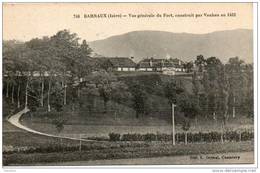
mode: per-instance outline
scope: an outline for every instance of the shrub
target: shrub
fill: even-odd
[[[172,133],[171,135],[167,134],[163,134],[157,133],[157,140],[160,141],[171,141],[172,139]],[[177,141],[177,134],[175,134],[175,138]]]
[[[120,136],[122,135],[115,133],[109,133],[109,140],[112,141],[120,141]]]
[[[156,141],[157,139],[157,135],[156,134],[148,133],[144,135],[144,141]]]
[[[64,125],[66,122],[67,121],[61,118],[56,118],[58,119],[54,119],[52,122],[53,126],[54,124],[56,128],[59,133],[64,129]]]
[[[193,134],[193,138],[192,141],[195,142],[203,142],[202,133],[200,132],[198,133]]]
[[[245,131],[241,133],[241,140],[243,141],[252,140],[254,137],[254,133],[253,132]]]
[[[238,133],[235,131],[227,131],[224,135],[224,139],[227,141],[239,141],[239,133]]]
[[[158,133],[156,134],[149,133],[145,134],[123,134],[121,140],[124,141],[171,141],[172,139],[172,134],[162,134]],[[199,132],[197,133],[187,133],[187,138],[189,143],[199,143],[204,142],[208,143],[215,142],[220,142],[222,133],[220,132],[211,132],[203,133]],[[249,131],[243,131],[240,136],[240,132],[234,131],[228,131],[223,134],[223,139],[226,141],[231,141],[229,142],[236,141],[245,141],[252,140],[254,137],[254,133]],[[185,141],[185,133],[176,133],[175,136],[176,143],[184,143]],[[120,141],[119,136],[116,141]],[[111,136],[110,139],[111,141]]]
[[[176,142],[180,143],[183,142],[184,144],[185,140],[185,134],[183,133],[178,133],[178,141]]]
[[[209,135],[210,133],[210,137],[212,142],[216,142],[221,141],[221,133],[219,132],[210,132]]]
[[[140,134],[126,134],[122,135],[122,141],[144,141],[144,135]]]

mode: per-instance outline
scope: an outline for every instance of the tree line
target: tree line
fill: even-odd
[[[70,105],[72,110],[76,109],[84,104],[87,105],[90,115],[95,101],[95,97],[100,97],[103,101],[104,105],[104,114],[107,110],[107,103],[111,100],[119,104],[130,104],[132,108],[136,111],[136,118],[150,111],[147,102],[149,95],[145,90],[142,84],[136,82],[130,85],[128,85],[111,72],[104,68],[96,59],[91,57],[92,50],[84,39],[81,43],[80,38],[75,34],[67,30],[63,30],[50,37],[36,38],[24,43],[16,41],[4,41],[3,46],[3,72],[4,76],[3,91],[4,97],[18,108],[22,106],[41,107],[45,108],[49,113],[53,108],[57,111],[61,111],[65,105]],[[193,67],[192,84],[192,94],[185,91],[183,85],[179,84],[174,80],[170,80],[162,84],[162,92],[164,97],[168,99],[169,105],[173,103],[177,105],[178,111],[182,112],[187,119],[193,119],[200,116],[206,119],[210,119],[222,121],[224,126],[229,117],[235,117],[239,113],[244,115],[253,116],[253,68],[252,64],[246,64],[237,57],[228,59],[230,60],[224,65],[218,58],[214,57],[205,58],[200,54],[193,63],[189,63],[189,68]],[[189,123],[185,123],[183,129],[189,129]],[[37,71],[37,77],[34,76]]]
[[[71,105],[71,109],[75,110],[77,106],[87,105],[90,113],[93,106],[94,98],[98,97],[102,98],[104,105],[104,114],[107,110],[107,103],[112,99],[118,103],[122,102],[126,99],[131,99],[131,94],[125,84],[117,79],[118,78],[101,63],[96,59],[91,57],[92,50],[84,39],[80,44],[80,38],[74,33],[72,33],[68,30],[63,30],[50,37],[36,38],[24,43],[14,40],[8,41],[4,41],[3,46],[3,72],[4,82],[3,93],[6,99],[18,108],[22,106],[34,108],[41,107],[46,108],[47,113],[52,110],[61,111],[65,105]]]

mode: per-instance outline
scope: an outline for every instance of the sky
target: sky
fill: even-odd
[[[78,3],[4,3],[3,8],[3,40],[9,40],[14,39],[22,41],[27,41],[33,38],[45,36],[52,36],[60,30],[68,29],[72,32],[77,33],[79,37],[88,41],[100,40],[111,36],[118,35],[133,31],[144,30],[153,30],[166,31],[178,33],[188,33],[201,34],[224,30],[241,29],[253,29],[253,5],[250,3],[163,3]],[[141,15],[151,14],[155,15],[159,14],[163,15],[164,13],[169,15],[184,14],[201,14],[201,17],[159,17],[143,18],[129,17],[129,14],[136,15],[143,14]],[[84,14],[117,14],[126,15],[126,17],[118,18],[83,18]],[[236,17],[205,17],[204,13],[211,14],[220,14],[235,13]],[[80,18],[75,18],[74,15],[80,15]]]

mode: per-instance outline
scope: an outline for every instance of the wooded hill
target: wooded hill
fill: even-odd
[[[174,58],[178,58],[183,61],[192,61],[196,56],[201,54],[207,57],[213,56],[219,58],[223,63],[227,63],[229,58],[237,56],[248,63],[253,63],[253,31],[245,29],[238,29],[236,30],[232,30],[220,31],[204,34],[176,33],[160,31],[136,31],[114,36],[101,40],[89,42],[90,47],[97,53],[104,56],[112,56],[135,57],[134,61],[138,62],[143,59],[152,57],[157,58],[165,58],[170,56]]]

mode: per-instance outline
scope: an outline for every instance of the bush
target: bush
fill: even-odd
[[[221,133],[219,132],[210,132],[209,134],[212,142],[216,142],[221,141]]]
[[[172,134],[159,134],[161,133],[154,134],[150,133],[144,134],[131,134],[127,133],[129,134],[123,134],[121,140],[124,141],[171,141],[172,139]],[[204,142],[208,143],[215,142],[220,142],[222,133],[220,132],[211,132],[205,133],[199,132],[197,133],[187,133],[187,138],[189,143],[200,143]],[[230,141],[228,142],[237,141],[245,141],[252,140],[254,137],[254,133],[249,131],[245,131],[241,133],[236,131],[228,131],[224,133],[223,132],[223,137],[224,141]],[[176,133],[175,136],[176,143],[184,143],[185,141],[185,133]],[[119,141],[120,139],[120,134],[116,134],[112,133],[113,134],[109,134],[109,139],[113,141]]]
[[[140,134],[126,134],[122,135],[122,141],[144,141],[144,135]]]
[[[241,133],[241,140],[244,141],[250,140],[254,139],[254,133],[253,132],[245,131]]]
[[[67,121],[61,118],[57,118],[59,119],[54,119],[52,122],[53,126],[54,124],[56,128],[59,133],[64,129],[64,126],[66,122]]]
[[[239,141],[239,133],[238,133],[234,131],[227,131],[224,135],[224,140],[229,141]]]
[[[112,141],[120,141],[120,136],[122,135],[115,133],[109,133],[109,140]]]
[[[157,140],[160,141],[171,141],[172,139],[172,133],[171,135],[167,134],[163,134],[157,133]],[[177,141],[177,134],[174,136],[176,136],[175,138]]]
[[[177,133],[178,137],[177,143],[178,142],[179,143],[183,142],[184,144],[185,140],[185,133]]]
[[[202,134],[200,131],[199,133],[197,133],[193,134],[193,138],[192,141],[195,142],[202,142],[203,141]]]
[[[156,141],[157,139],[157,135],[156,134],[148,133],[144,135],[144,141]]]
[[[3,166],[13,165],[13,164],[22,166],[25,165],[33,165],[41,163],[50,163],[74,161],[78,161],[99,160],[104,160],[114,158],[112,159],[136,158],[159,157],[168,156],[172,156],[206,154],[221,153],[230,152],[253,151],[254,147],[252,142],[240,143],[228,143],[219,148],[219,143],[209,145],[205,144],[200,145],[200,147],[192,145],[178,145],[174,146],[170,145],[144,146],[137,146],[134,142],[122,148],[119,146],[112,148],[112,147],[110,142],[98,147],[97,144],[85,146],[83,151],[79,152],[77,147],[77,151],[70,152],[62,152],[40,153],[35,153],[21,154],[23,153],[5,154],[3,156]],[[100,151],[96,151],[100,148],[105,150]]]

